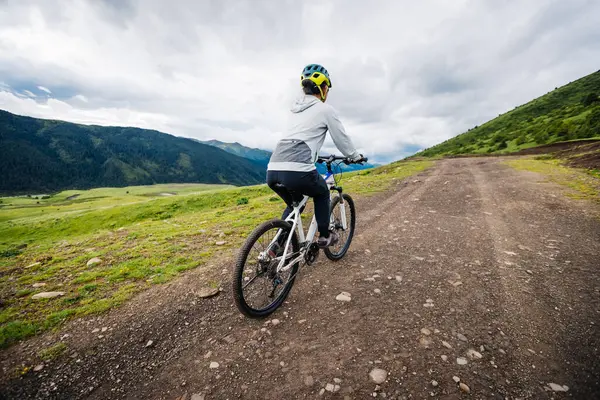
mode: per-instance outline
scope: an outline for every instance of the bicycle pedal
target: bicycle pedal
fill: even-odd
[[[311,265],[315,262],[318,257],[319,253],[319,248],[316,242],[312,242],[314,243],[311,243],[305,254],[304,258],[307,265]]]

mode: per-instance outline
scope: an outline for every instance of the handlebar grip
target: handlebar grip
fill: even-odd
[[[348,158],[339,156],[332,155],[328,157],[325,157],[319,156],[316,161],[318,163],[328,163],[334,161],[339,160],[343,162],[348,165],[354,163],[358,164],[368,162],[368,158],[366,157],[361,158],[361,159],[356,161],[352,161]]]

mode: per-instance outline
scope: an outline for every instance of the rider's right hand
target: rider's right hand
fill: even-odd
[[[359,154],[353,158],[349,159],[349,163],[360,163],[365,162],[368,160],[361,154]]]
[[[351,162],[356,163],[361,161],[364,157],[362,154],[359,154],[354,157],[350,159]]]

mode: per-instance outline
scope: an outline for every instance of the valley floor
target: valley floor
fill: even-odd
[[[501,158],[460,158],[439,161],[435,167],[394,185],[388,193],[357,199],[358,219],[357,234],[347,257],[334,264],[321,256],[315,265],[303,268],[286,304],[267,320],[244,319],[233,306],[229,280],[232,251],[212,261],[225,289],[216,297],[205,299],[198,296],[204,277],[194,270],[169,283],[146,290],[124,306],[105,314],[72,321],[60,331],[35,337],[0,352],[2,371],[0,397],[15,399],[180,399],[385,398],[390,399],[463,398],[468,390],[474,399],[600,398],[600,224],[598,203],[565,197],[565,189],[532,172],[511,169]],[[14,370],[34,352],[60,339],[69,349],[36,371],[15,378]],[[385,371],[385,381],[377,385],[368,374],[375,368]],[[336,297],[342,291],[351,293],[351,302],[337,302]]]

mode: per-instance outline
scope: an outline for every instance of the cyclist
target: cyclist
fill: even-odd
[[[279,141],[270,159],[267,170],[267,185],[283,199],[287,206],[282,216],[283,220],[291,213],[294,200],[288,190],[301,195],[307,195],[314,199],[315,214],[320,236],[317,241],[319,247],[324,248],[335,244],[339,239],[337,233],[329,231],[329,218],[330,198],[329,189],[324,179],[316,170],[315,163],[328,131],[337,148],[352,161],[359,161],[364,158],[356,149],[333,108],[325,103],[332,84],[328,72],[322,65],[310,64],[304,68],[300,79],[304,95],[295,101],[291,109],[286,136]]]

